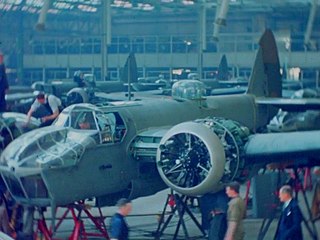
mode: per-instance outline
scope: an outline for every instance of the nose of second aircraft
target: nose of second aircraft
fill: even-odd
[[[1,157],[0,165],[15,168],[19,167],[30,168],[46,168],[68,166],[75,164],[81,157],[86,147],[90,145],[94,144],[95,140],[88,135],[70,130],[66,128],[55,128],[49,127],[32,131],[25,134],[13,141],[4,151]]]
[[[11,193],[22,202],[27,199],[43,199],[40,201],[50,201],[49,195],[46,184],[42,177],[42,172],[47,169],[62,168],[76,165],[87,147],[95,143],[95,139],[85,134],[70,130],[66,128],[47,127],[29,132],[21,136],[8,145],[1,156],[0,163],[0,171]]]

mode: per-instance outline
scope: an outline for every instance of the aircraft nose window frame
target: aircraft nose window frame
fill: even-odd
[[[86,110],[82,110],[80,111],[73,111],[71,114],[71,127],[78,130],[97,130],[97,124],[96,126],[95,116],[94,112],[90,110],[91,111]]]
[[[114,143],[121,142],[124,137],[126,133],[126,127],[122,118],[119,114],[118,112],[99,112],[101,113],[96,112],[96,119],[99,127],[101,143]]]
[[[56,119],[53,124],[54,125],[60,127],[58,126],[69,127],[71,125],[70,120],[70,115],[69,111],[62,111]]]
[[[113,137],[115,122],[111,120],[112,114],[96,113],[96,117],[98,125],[100,132],[100,139],[101,143],[109,143],[114,142],[114,138]]]

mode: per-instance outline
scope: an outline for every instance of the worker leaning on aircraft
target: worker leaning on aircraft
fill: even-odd
[[[43,93],[39,93],[36,98],[34,102],[31,106],[30,109],[27,114],[27,125],[30,121],[31,116],[38,110],[40,110],[36,117],[41,118],[41,123],[39,127],[50,126],[53,122],[58,116],[60,112],[60,109],[62,109],[62,104],[61,100],[57,97],[53,95],[47,95]],[[41,111],[40,107],[42,107]]]

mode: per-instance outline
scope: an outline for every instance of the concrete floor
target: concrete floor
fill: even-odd
[[[167,197],[170,192],[169,190],[164,190],[152,196],[140,198],[133,201],[133,212],[127,217],[127,221],[130,227],[130,239],[140,240],[155,239],[168,240],[173,238],[179,218],[177,214],[175,214],[162,235],[157,239],[153,234],[157,229],[160,216],[165,204]],[[181,226],[180,228],[177,239],[207,239],[197,227],[188,214],[186,214],[184,220],[187,231],[187,235],[183,230]],[[245,231],[246,235],[245,239],[258,239],[259,230],[261,226],[263,219],[252,218],[252,211],[249,207],[247,217],[244,222]],[[55,236],[60,239],[67,239],[70,235],[70,231],[73,227],[71,222],[69,221],[63,223],[59,229],[59,233]],[[108,226],[110,221],[110,216],[118,209],[115,207],[106,207],[102,209],[103,216],[107,216],[105,220],[106,225]],[[276,218],[271,224],[263,239],[268,240],[273,238],[277,222]],[[305,216],[307,220],[308,216],[304,202],[301,193],[299,196],[299,203]],[[87,230],[93,229],[94,225],[88,219],[84,219],[85,226]],[[303,234],[305,240],[312,239],[303,223]],[[201,215],[196,207],[192,211],[200,223],[201,221]],[[312,197],[313,192],[307,192],[307,198],[310,205]],[[320,221],[317,221],[315,226],[318,232],[318,236],[320,236]],[[98,213],[96,209],[92,209],[95,216]],[[170,216],[166,215],[165,221]],[[102,239],[96,237],[91,239]],[[170,211],[169,206],[166,211]],[[241,191],[241,195],[244,196],[244,195]]]

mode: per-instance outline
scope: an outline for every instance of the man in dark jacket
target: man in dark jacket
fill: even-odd
[[[132,210],[132,206],[131,201],[125,198],[121,198],[117,203],[118,209],[117,213],[115,213],[111,219],[111,221],[110,225],[111,229],[110,234],[111,240],[128,240],[129,234],[129,228],[125,218],[131,211]]]
[[[0,60],[0,112],[5,112],[6,110],[6,105],[5,94],[7,94],[9,87],[5,70],[5,66],[1,59]]]
[[[278,224],[275,236],[275,240],[303,240],[301,225],[302,219],[302,214],[297,202],[293,197],[293,190],[288,184],[280,188],[279,194],[279,198],[283,205],[281,215]]]
[[[200,206],[202,217],[202,227],[208,230],[208,240],[223,240],[227,229],[227,221],[226,217],[228,206],[229,199],[224,189],[214,193],[208,193],[199,198],[200,202]]]

